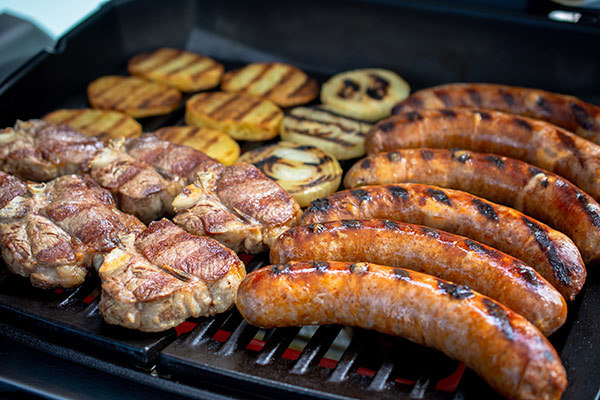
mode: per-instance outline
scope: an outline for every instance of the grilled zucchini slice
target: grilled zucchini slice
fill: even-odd
[[[296,107],[284,116],[280,135],[283,140],[303,144],[313,145],[331,154],[339,160],[344,160],[359,157],[365,155],[365,135],[371,129],[372,125],[366,122],[345,117],[323,107]]]
[[[256,63],[250,64],[243,68],[226,73],[221,86],[222,90],[229,92],[238,92],[267,98],[282,107],[288,107],[305,104],[317,97],[319,88],[315,80],[306,75],[304,72],[290,65],[276,62],[269,63]]]
[[[347,116],[368,121],[376,121],[389,116],[392,108],[396,103],[408,97],[410,90],[409,85],[397,74],[388,70],[371,68],[353,70],[336,75],[323,84],[321,92],[321,102],[329,106],[335,111]]]
[[[106,110],[98,110],[86,108],[84,109],[60,109],[50,113],[43,117],[44,121],[54,124],[65,124],[83,133],[88,136],[95,136],[107,143],[110,139],[125,138],[131,138],[139,136],[142,132],[142,126],[134,119],[121,112]]]
[[[275,138],[279,133],[280,125],[283,118],[283,111],[271,101],[246,95],[222,92],[210,92],[195,95],[186,102],[186,109],[185,120],[188,125],[213,128],[226,133],[236,140],[260,141]]]
[[[167,48],[162,48],[156,50],[142,53],[135,56],[128,62],[128,70],[131,75],[137,76],[172,86],[184,92],[192,92],[214,88],[219,85],[224,69],[223,65],[210,58],[194,53],[182,50]]]
[[[303,207],[307,206],[311,201],[335,192],[341,183],[342,171],[339,163],[333,156],[318,148],[313,146],[282,141],[272,145],[262,147],[245,153],[240,157],[240,161],[251,163],[261,170],[264,174],[275,181],[292,195],[297,202]]]
[[[188,146],[203,152],[213,158],[219,161],[225,165],[231,165],[238,160],[240,153],[240,148],[237,142],[223,132],[214,129],[202,127],[184,126],[175,126],[171,127],[164,127],[154,132],[155,135],[162,139],[178,144]]]
[[[95,109],[110,109],[123,112],[135,118],[140,118],[150,116],[168,114],[177,108],[181,101],[182,95],[178,90],[167,85],[136,77],[114,76],[104,76],[90,83],[87,90],[89,102]]]

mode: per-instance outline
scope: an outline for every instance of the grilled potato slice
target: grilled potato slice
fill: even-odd
[[[95,109],[110,109],[123,112],[135,118],[166,114],[170,113],[178,107],[181,101],[182,95],[178,90],[167,85],[136,77],[114,76],[104,76],[90,83],[87,90],[89,102]]]
[[[338,162],[334,157],[317,147],[282,141],[272,145],[262,147],[245,153],[240,157],[240,161],[251,163],[261,170],[265,175],[274,180],[282,187],[289,192],[302,207],[307,206],[313,200],[335,192],[341,183],[342,170]]]
[[[282,107],[289,107],[308,103],[318,95],[319,89],[315,80],[309,77],[302,71],[290,65],[276,62],[269,63],[256,63],[250,64],[243,68],[226,73],[221,86],[222,90],[229,92],[238,92],[267,98]]]
[[[303,144],[313,145],[331,154],[339,160],[344,160],[359,157],[365,155],[365,135],[373,125],[366,122],[345,117],[323,107],[296,107],[284,116],[280,135],[283,140]]]
[[[210,58],[194,53],[182,50],[167,48],[162,48],[156,50],[142,53],[135,56],[128,62],[128,70],[130,74],[166,84],[174,87],[184,92],[192,92],[209,89],[218,86],[224,71],[223,65]]]
[[[88,136],[95,136],[107,143],[110,139],[125,138],[131,138],[139,136],[142,131],[142,126],[134,119],[121,112],[106,110],[98,110],[86,108],[84,109],[60,109],[50,113],[43,117],[44,121],[54,124],[65,124],[83,133]]]
[[[213,158],[219,161],[225,165],[231,165],[238,160],[240,153],[240,148],[236,141],[223,132],[213,129],[204,127],[182,126],[174,126],[172,127],[165,127],[153,132],[157,137],[178,144],[188,146],[203,152]]]
[[[226,133],[235,139],[239,140],[260,141],[275,138],[279,133],[280,125],[284,114],[279,107],[269,100],[240,94],[221,92],[210,92],[195,95],[187,101],[185,119],[188,125],[213,128]]]
[[[335,111],[347,116],[368,121],[376,121],[389,116],[392,108],[396,103],[408,97],[410,90],[409,85],[397,74],[389,70],[369,68],[353,70],[336,75],[323,84],[321,92],[321,101]]]

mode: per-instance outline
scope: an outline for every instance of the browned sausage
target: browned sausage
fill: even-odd
[[[586,277],[586,270],[577,247],[567,236],[513,209],[493,203],[464,192],[433,186],[407,183],[403,184],[364,187],[335,193],[312,202],[307,208],[302,218],[302,224],[306,224],[340,220],[381,218],[428,226],[470,238],[490,246],[517,258],[531,266],[555,287],[566,299],[573,300],[584,284]],[[378,262],[374,260],[361,260],[366,261]]]
[[[573,96],[553,93],[535,89],[483,83],[453,83],[434,87],[415,92],[410,97],[396,105],[392,110],[392,114],[429,108],[471,107],[502,111],[547,121],[577,134],[600,145],[600,107],[583,101]]]
[[[554,348],[540,332],[524,318],[492,300],[461,285],[457,285],[417,272],[365,263],[302,261],[265,267],[250,273],[240,285],[236,304],[239,311],[249,323],[265,328],[323,324],[341,324],[360,327],[403,337],[420,344],[433,347],[464,363],[485,379],[491,387],[510,399],[559,399],[566,386],[566,373]]]
[[[376,125],[367,135],[366,144],[369,154],[401,148],[459,148],[502,155],[518,159],[555,173],[566,178],[596,199],[600,199],[600,180],[597,175],[600,170],[600,146],[546,122],[499,112],[467,109],[443,109],[439,110],[425,110],[398,115]]]
[[[345,220],[313,224],[292,228],[278,238],[271,248],[270,256],[272,264],[303,260],[320,260],[365,262],[405,268],[429,274],[450,281],[468,286],[505,305],[526,318],[547,336],[564,324],[567,312],[565,300],[552,286],[529,266],[514,258],[470,239],[427,227],[386,220]]]
[[[427,149],[407,149],[374,155],[358,162],[347,172],[344,183],[346,187],[351,188],[358,186],[407,182],[421,183],[462,190],[498,203],[505,204],[546,223],[570,237],[579,249],[586,263],[600,262],[600,206],[596,201],[563,178],[520,161],[490,154],[477,153],[461,150]]]

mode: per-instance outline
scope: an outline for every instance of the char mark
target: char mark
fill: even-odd
[[[492,119],[491,115],[487,112],[479,110],[476,110],[472,111],[476,114],[478,114],[482,119],[483,120],[490,120]]]
[[[362,225],[361,221],[357,220],[343,220],[342,223],[343,226],[347,228],[356,229],[360,228]]]
[[[274,165],[279,162],[281,158],[275,155],[272,155],[262,160],[255,162],[254,165],[255,166],[259,169],[264,170],[272,170]]]
[[[491,155],[490,155],[486,157],[486,159],[487,161],[493,164],[498,168],[500,169],[504,169],[505,168],[505,164],[503,160],[499,157]]]
[[[272,275],[276,275],[288,273],[291,269],[291,265],[288,263],[284,263],[286,264],[276,264],[271,266],[271,273]]]
[[[436,90],[438,91],[434,91],[435,96],[443,102],[445,107],[448,108],[452,107],[452,100],[448,93],[446,91],[440,90]]]
[[[445,282],[441,280],[437,280],[439,289],[446,294],[450,295],[453,299],[460,300],[468,298],[475,296],[474,295],[471,289],[467,286],[454,284],[449,282]]]
[[[421,150],[420,153],[423,160],[428,161],[433,159],[434,158],[434,154],[432,151],[428,150]]]
[[[330,266],[328,262],[324,261],[313,261],[311,262],[313,266],[319,273],[323,273],[328,270]]]
[[[590,130],[594,128],[593,120],[585,109],[579,105],[573,102],[570,102],[570,107],[572,111],[574,117],[578,124],[585,129]]]
[[[500,92],[502,96],[504,102],[509,106],[513,106],[514,104],[514,99],[512,95],[508,92],[504,90],[501,89]]]
[[[476,107],[481,107],[482,101],[481,97],[478,91],[474,89],[469,88],[468,90],[467,88],[467,93],[472,103],[475,104]]]
[[[395,126],[394,122],[390,121],[386,121],[378,125],[378,129],[385,133],[389,132],[393,130]]]
[[[468,247],[470,249],[480,254],[483,254],[490,257],[494,258],[498,258],[501,254],[497,251],[491,248],[469,239],[465,239],[465,243]]]
[[[364,160],[363,160],[361,164],[361,168],[364,169],[369,169],[371,166],[371,162],[368,158]]]
[[[360,90],[360,85],[351,79],[346,78],[343,82],[343,87],[338,91],[337,95],[342,98],[349,98],[353,96],[356,92]]]
[[[529,131],[532,131],[533,129],[533,128],[530,123],[520,118],[513,118],[513,122],[517,125]]]
[[[396,151],[392,151],[392,152],[387,153],[387,157],[389,161],[393,162],[397,162],[401,160],[402,158],[402,157],[400,153]]]
[[[543,171],[541,169],[534,167],[529,167],[528,169],[532,177],[533,177],[541,173],[543,174]]]
[[[405,113],[405,117],[411,122],[413,122],[423,120],[423,118],[421,114],[419,112],[415,111],[412,111]]]
[[[321,233],[326,230],[326,227],[321,223],[311,223],[313,224],[309,224],[305,227],[309,230],[314,233]]]
[[[362,275],[366,274],[369,270],[369,267],[367,263],[363,262],[357,262],[359,263],[354,263],[349,266],[349,268],[350,272],[358,275]]]
[[[398,268],[394,268],[393,271],[394,277],[399,280],[411,281],[411,277],[410,272],[404,269]]]
[[[550,105],[547,101],[543,96],[539,96],[536,102],[536,105],[547,114],[551,116],[552,110]]]
[[[389,81],[382,77],[376,74],[371,74],[369,75],[372,80],[371,85],[367,88],[366,92],[368,96],[376,100],[380,100],[384,98],[387,94],[389,86]]]
[[[519,275],[526,281],[531,284],[535,286],[539,285],[539,280],[538,280],[534,270],[530,267],[518,261],[514,261],[514,265]]]
[[[574,155],[577,159],[579,163],[582,167],[585,167],[585,162],[572,136],[566,132],[557,128],[556,133],[562,145]]]
[[[424,234],[432,237],[436,239],[440,239],[440,235],[439,231],[436,230],[428,227],[423,226],[421,229]]]
[[[600,228],[600,216],[596,210],[592,206],[589,202],[587,196],[580,192],[576,190],[576,197],[584,209],[586,213],[591,219],[595,226]]]
[[[311,202],[311,204],[309,208],[309,212],[324,212],[330,209],[331,207],[331,202],[326,198],[321,198],[315,200]]]
[[[367,201],[371,201],[372,197],[370,193],[366,190],[362,189],[356,189],[351,191],[351,192],[354,196],[359,202],[360,203]]]
[[[470,153],[462,153],[458,155],[457,154],[456,155],[457,151],[453,151],[453,156],[458,162],[463,163],[464,163],[471,158],[471,157]]]
[[[456,118],[457,116],[457,115],[453,110],[449,109],[441,109],[440,112],[443,115],[450,118]]]
[[[399,226],[397,222],[389,220],[383,220],[383,224],[386,229],[396,230],[399,229]]]
[[[473,202],[477,209],[479,213],[483,215],[485,217],[490,220],[496,221],[498,220],[498,216],[494,209],[492,205],[481,200],[477,198],[473,198]]]
[[[409,197],[407,189],[397,186],[389,186],[388,189],[394,198],[398,198],[399,197],[405,200]]]
[[[448,197],[443,191],[435,189],[428,189],[428,192],[431,197],[435,200],[439,202],[441,202],[451,207],[452,205],[451,201]]]
[[[484,297],[483,299],[483,303],[487,309],[489,314],[494,318],[496,326],[500,329],[507,339],[513,340],[515,335],[509,319],[506,313],[502,307],[492,300]]]

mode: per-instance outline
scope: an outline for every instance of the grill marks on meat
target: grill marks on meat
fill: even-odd
[[[3,208],[5,206],[17,196],[25,196],[28,192],[27,185],[19,179],[15,177],[4,172],[0,171],[0,208]]]
[[[245,267],[234,252],[209,238],[189,234],[166,219],[152,223],[137,238],[126,236],[119,246],[107,255],[99,271],[102,282],[102,295],[99,308],[105,320],[110,323],[144,331],[163,331],[179,324],[189,317],[209,316],[225,311],[230,308],[236,297],[238,287],[245,275]]]
[[[281,234],[296,223],[301,212],[299,205],[289,194],[273,181],[269,179],[254,166],[246,163],[239,163],[228,167],[209,169],[199,173],[194,183],[188,186],[173,200],[173,206],[177,214],[172,220],[190,233],[210,236],[236,251],[255,253],[265,250]]]
[[[18,121],[13,128],[6,128],[0,132],[0,169],[23,179],[28,179],[36,181],[47,181],[66,174],[89,172],[88,163],[95,154],[104,145],[95,138],[86,136],[65,125],[52,125],[40,120],[25,121]]]

